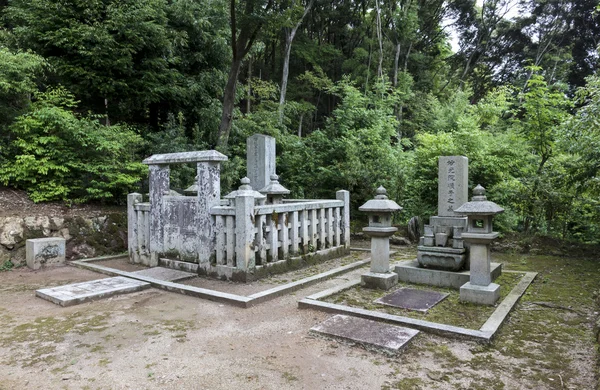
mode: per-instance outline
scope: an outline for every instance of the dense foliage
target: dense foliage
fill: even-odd
[[[278,169],[283,184],[299,197],[331,197],[336,189],[350,189],[354,208],[370,197],[380,184],[406,209],[398,220],[435,214],[437,202],[437,158],[441,155],[466,155],[469,159],[470,185],[483,184],[490,198],[506,208],[497,225],[504,231],[516,230],[597,242],[600,231],[600,85],[598,69],[599,4],[597,0],[482,0],[423,1],[407,0],[323,1],[223,0],[9,0],[0,4],[0,183],[27,190],[33,200],[102,201],[123,202],[125,193],[139,186],[146,173],[138,161],[150,154],[217,147],[231,158],[223,167],[223,191],[234,188],[245,171],[245,138],[257,132],[277,137]],[[184,189],[193,179],[194,169],[184,167],[172,173],[172,186]]]

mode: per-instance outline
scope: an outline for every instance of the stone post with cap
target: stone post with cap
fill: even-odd
[[[254,238],[255,240],[254,227],[254,207],[264,202],[266,196],[254,190],[250,184],[250,179],[246,177],[241,179],[241,185],[239,189],[227,194],[224,198],[229,200],[231,206],[235,206],[235,243],[236,267],[238,271],[247,271],[253,269],[255,265]]]
[[[366,287],[387,290],[397,284],[398,276],[395,272],[390,272],[389,259],[389,239],[397,230],[392,224],[392,213],[403,209],[397,203],[392,200],[388,199],[386,189],[381,185],[377,190],[377,194],[374,199],[369,200],[363,205],[359,209],[367,214],[369,219],[369,226],[362,229],[371,239],[371,265],[370,272],[361,276],[362,284]]]
[[[499,299],[500,287],[497,283],[492,283],[491,268],[490,243],[497,238],[499,234],[493,231],[492,219],[494,215],[501,213],[505,210],[493,202],[487,200],[484,187],[477,185],[473,190],[472,201],[465,203],[454,212],[458,214],[467,216],[467,231],[461,236],[470,246],[470,281],[460,287],[460,300],[478,304],[493,305]]]

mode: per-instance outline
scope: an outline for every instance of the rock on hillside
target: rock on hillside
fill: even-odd
[[[36,204],[31,201],[24,192],[8,188],[0,188],[0,268],[9,262],[15,265],[25,264],[25,241],[30,238],[51,237],[64,237],[67,242],[67,259],[73,259],[125,252],[127,248],[127,220],[125,207],[111,207],[88,205],[81,205],[69,206],[61,202]]]

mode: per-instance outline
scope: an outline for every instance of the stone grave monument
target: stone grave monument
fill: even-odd
[[[465,266],[466,256],[466,251],[462,234],[465,230],[467,225],[467,218],[458,214],[454,211],[468,200],[468,158],[463,156],[440,156],[438,166],[438,215],[430,218],[429,225],[424,225],[424,235],[420,240],[417,257],[419,263],[421,267],[450,271],[459,271]]]

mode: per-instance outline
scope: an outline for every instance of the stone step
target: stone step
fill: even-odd
[[[418,330],[397,326],[356,317],[338,314],[311,328],[311,332],[325,336],[356,343],[369,349],[372,348],[395,354],[399,353],[419,332]]]
[[[192,278],[199,276],[195,273],[192,273],[175,269],[168,268],[162,267],[154,267],[134,272],[131,273],[144,276],[164,281],[174,282]]]
[[[124,294],[139,291],[150,287],[149,283],[144,282],[120,276],[91,281],[50,288],[40,289],[36,291],[36,296],[64,307],[79,304],[85,302],[109,297],[118,294]]]

